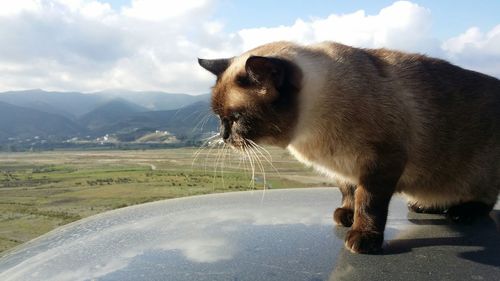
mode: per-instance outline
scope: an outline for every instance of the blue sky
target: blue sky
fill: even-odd
[[[214,79],[197,66],[196,57],[233,56],[249,48],[274,40],[290,40],[302,44],[331,40],[358,47],[378,48],[383,47],[422,53],[446,59],[456,64],[500,77],[500,1],[492,0],[471,1],[433,0],[394,1],[338,0],[276,1],[182,0],[0,0],[0,91],[34,88],[64,91],[95,91],[110,88],[124,88],[134,90],[156,90],[197,94],[207,92]]]

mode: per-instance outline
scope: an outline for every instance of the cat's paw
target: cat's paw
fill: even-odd
[[[353,224],[354,212],[352,209],[342,208],[337,208],[334,212],[333,217],[335,222],[339,225],[346,226],[344,227],[349,227]]]
[[[408,210],[417,213],[437,214],[443,214],[445,210],[444,208],[432,207],[427,207],[422,205],[417,202],[408,202],[407,207],[408,205]]]
[[[382,249],[383,237],[383,233],[367,231],[350,230],[347,234],[345,242],[345,247],[354,253],[371,254],[376,254],[381,253]]]

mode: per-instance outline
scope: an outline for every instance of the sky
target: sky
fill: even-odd
[[[32,89],[91,92],[108,89],[122,89],[142,91],[162,91],[174,93],[201,94],[210,92],[214,77],[197,65],[197,57],[208,58],[230,57],[262,44],[278,40],[289,40],[305,45],[328,40],[365,48],[388,48],[440,57],[460,66],[482,72],[500,78],[500,1],[492,0],[473,1],[431,0],[396,1],[346,0],[267,1],[191,0],[0,0],[0,91]]]

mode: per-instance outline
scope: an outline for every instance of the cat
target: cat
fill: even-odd
[[[275,42],[261,46],[235,57],[222,59],[198,59],[199,64],[217,77],[211,96],[212,110],[221,118],[220,134],[225,142],[236,149],[244,150],[250,141],[286,148],[300,161],[337,180],[342,194],[342,206],[336,209],[333,216],[336,223],[351,228],[346,235],[345,245],[352,253],[376,253],[381,252],[389,202],[394,193],[403,193],[408,197],[410,210],[421,212],[447,212],[448,217],[456,221],[469,221],[479,216],[487,216],[496,202],[500,187],[500,80],[483,74],[458,67],[440,59],[385,49],[363,49],[332,42],[326,42],[305,46],[289,42]]]

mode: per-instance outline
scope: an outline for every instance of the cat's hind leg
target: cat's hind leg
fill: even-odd
[[[494,204],[488,204],[483,202],[475,201],[470,201],[455,205],[449,208],[446,212],[447,218],[454,222],[461,223],[470,223],[476,220],[481,217],[486,217],[494,207]]]
[[[333,216],[334,220],[337,224],[342,226],[349,227],[353,224],[354,216],[354,204],[355,200],[354,196],[356,188],[354,184],[344,183],[339,186],[339,188],[342,194],[342,206],[334,211]]]

